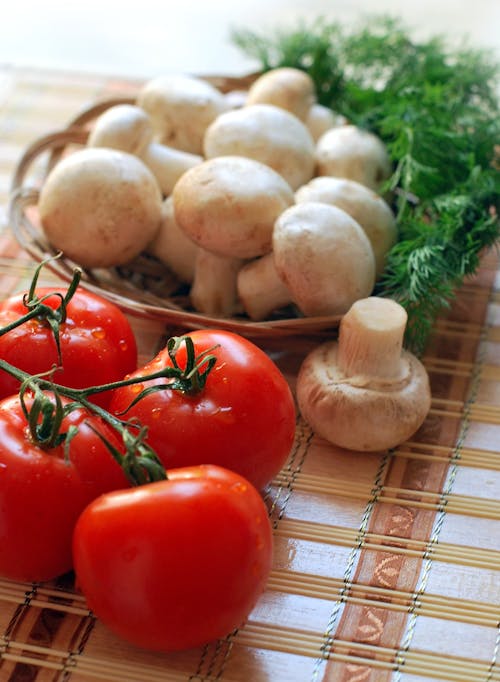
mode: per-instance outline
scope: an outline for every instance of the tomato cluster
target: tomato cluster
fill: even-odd
[[[16,580],[44,582],[74,568],[76,581],[95,614],[116,633],[136,645],[164,651],[198,646],[230,632],[244,621],[264,589],[271,566],[273,542],[268,510],[259,491],[282,469],[292,446],[295,429],[295,406],[289,386],[274,362],[252,342],[228,331],[198,330],[172,342],[145,366],[137,368],[137,344],[127,318],[111,303],[78,288],[69,301],[55,331],[51,314],[28,316],[18,327],[14,321],[29,311],[25,297],[11,297],[0,307],[0,463],[0,576]],[[36,294],[45,307],[57,311],[63,296],[54,289],[39,289]],[[107,391],[86,389],[106,385]]]

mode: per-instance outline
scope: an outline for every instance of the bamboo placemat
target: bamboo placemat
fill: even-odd
[[[93,679],[120,682],[169,682],[223,680],[230,682],[421,682],[426,681],[499,682],[500,550],[500,283],[495,255],[488,254],[477,277],[466,284],[449,313],[439,320],[424,360],[432,382],[433,402],[430,414],[418,435],[391,453],[354,455],[326,445],[299,418],[295,445],[288,464],[266,492],[275,538],[275,561],[268,588],[245,626],[225,639],[198,650],[172,655],[159,655],[133,649],[113,636],[90,614],[82,597],[74,591],[70,575],[44,586],[0,581],[0,681],[5,682],[88,682]],[[12,170],[24,147],[38,137],[64,126],[76,113],[100,97],[133,92],[135,84],[101,77],[4,68],[0,72],[0,204],[5,210]],[[25,288],[33,267],[5,229],[0,235],[0,296]],[[166,331],[157,323],[131,317],[138,338],[142,359],[152,356]],[[290,342],[288,348],[268,348],[293,383],[297,368],[311,341]]]

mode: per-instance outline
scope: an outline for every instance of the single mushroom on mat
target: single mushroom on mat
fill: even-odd
[[[338,341],[325,342],[310,352],[303,362],[298,374],[296,388],[298,405],[304,419],[318,435],[331,443],[350,450],[361,451],[380,451],[397,446],[412,436],[422,424],[430,408],[431,396],[428,375],[423,365],[413,354],[403,349],[403,339],[407,321],[407,313],[401,305],[390,299],[369,297],[354,303],[341,321]]]
[[[63,158],[52,169],[42,187],[38,203],[41,224],[50,244],[76,263],[85,268],[111,267],[126,264],[140,254],[155,236],[161,222],[162,198],[156,179],[143,162],[132,154],[105,148],[83,148]]]
[[[316,95],[314,82],[309,74],[299,69],[290,67],[279,67],[268,71],[257,78],[249,88],[246,101],[246,105],[261,104],[269,104],[277,106],[290,112],[302,120],[306,120],[310,107],[316,102]]]
[[[379,191],[383,182],[391,176],[391,162],[385,145],[379,136],[352,124],[331,128],[317,140],[316,149],[317,175],[322,175],[348,178],[367,186],[374,190]]]
[[[204,296],[201,312],[221,316],[230,316],[237,300],[230,302],[227,296],[228,291],[235,291],[236,273],[243,261],[263,255],[271,250],[273,229],[276,219],[294,201],[293,190],[278,173],[266,165],[246,157],[224,156],[207,160],[186,172],[177,183],[172,194],[176,221],[190,239],[207,253],[203,257],[198,253],[193,287],[194,292],[204,290],[211,293],[210,297]],[[213,263],[209,265],[210,253]]]
[[[276,308],[293,301],[305,316],[334,316],[344,314],[355,300],[368,296],[372,292],[375,279],[375,262],[372,247],[364,231],[354,219],[338,207],[318,202],[305,202],[287,208],[277,219],[274,227],[272,254],[246,264],[238,273],[238,294],[244,308],[253,319],[264,319]],[[284,297],[288,290],[288,301]]]
[[[384,270],[387,253],[397,240],[397,228],[395,216],[386,201],[378,194],[369,188],[353,180],[329,176],[315,177],[308,183],[299,188],[295,195],[296,203],[307,201],[318,201],[338,206],[354,218],[367,234],[373,249],[376,263],[376,278],[380,276]]]
[[[203,138],[206,128],[216,117],[228,108],[228,104],[223,93],[206,81],[190,76],[173,74],[155,78],[147,82],[139,92],[136,102],[150,116],[157,140],[161,143],[194,154],[202,154]]]
[[[155,176],[163,194],[167,196],[171,193],[176,182],[185,171],[201,162],[203,158],[199,155],[189,153],[155,142],[153,128],[148,114],[141,108],[135,105],[121,104],[109,108],[97,118],[88,138],[87,147],[104,147],[116,149],[136,155],[148,166]]]
[[[281,175],[294,190],[310,180],[313,176],[315,168],[315,144],[304,123],[288,111],[269,104],[256,104],[223,113],[207,128],[204,139],[204,153],[206,158],[214,158],[220,156],[235,155],[247,157],[268,165]]]

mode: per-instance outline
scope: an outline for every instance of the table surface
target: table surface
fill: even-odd
[[[119,682],[222,680],[237,682],[363,682],[451,680],[457,682],[500,681],[498,662],[500,599],[500,297],[496,258],[488,254],[478,275],[464,286],[450,312],[438,322],[424,358],[433,389],[433,406],[420,432],[393,452],[354,455],[325,444],[299,418],[295,443],[288,464],[266,492],[275,538],[275,561],[267,589],[245,625],[226,639],[196,650],[173,655],[152,654],[129,647],[109,633],[92,615],[67,579],[36,586],[0,580],[0,679],[5,680],[67,681],[112,680]],[[0,241],[1,296],[25,289],[33,268],[30,259],[15,243],[8,228],[7,205],[12,172],[24,148],[36,138],[63,127],[77,113],[100,97],[133,93],[137,84],[128,80],[26,68],[0,69],[0,202],[3,224]],[[162,323],[132,317],[142,360],[151,357],[164,331]],[[307,346],[300,340],[287,341],[284,370],[291,385]]]

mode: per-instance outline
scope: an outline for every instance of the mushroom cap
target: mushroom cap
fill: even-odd
[[[289,289],[292,299],[306,316],[344,314],[356,299],[367,297],[373,289],[375,277],[375,262],[372,248],[366,234],[356,221],[340,208],[319,202],[305,202],[286,209],[276,220],[273,237],[273,248],[275,264],[278,274]]]
[[[294,190],[312,178],[315,168],[315,147],[313,139],[304,123],[288,111],[269,104],[255,104],[223,113],[207,128],[204,139],[204,152],[207,159],[219,156],[236,155],[251,158],[269,166],[281,175]]]
[[[317,435],[337,446],[356,451],[380,451],[397,446],[412,436],[422,424],[430,408],[431,397],[427,372],[419,360],[408,351],[402,350],[401,362],[405,367],[402,378],[395,382],[377,382],[360,385],[352,384],[340,371],[337,365],[338,342],[333,341],[322,344],[311,351],[304,360],[298,374],[296,387],[298,406],[303,417]]]
[[[304,71],[291,67],[280,67],[268,71],[257,78],[249,89],[246,102],[248,105],[265,103],[277,106],[290,112],[302,120],[306,119],[310,107],[316,100],[315,85],[311,77]]]
[[[216,88],[206,81],[195,77],[180,75],[169,75],[159,77],[147,82],[138,94],[137,103],[150,117],[155,133],[162,144],[195,154],[202,154],[203,136],[208,125],[220,114],[228,108],[225,96]]]
[[[121,104],[109,108],[98,117],[88,137],[87,146],[94,147],[107,147],[127,152],[139,156],[153,140],[153,129],[149,117],[144,110],[135,105]]]
[[[292,189],[279,174],[268,166],[252,159],[236,156],[223,156],[207,160],[185,172],[176,184],[172,193],[176,220],[180,226],[196,244],[219,255],[240,258],[253,258],[271,250],[273,228],[276,218],[294,201]]]
[[[345,211],[360,224],[370,240],[375,255],[376,269],[376,276],[380,275],[384,269],[386,254],[395,243],[397,238],[397,228],[395,216],[389,206],[383,198],[368,187],[350,179],[327,176],[315,177],[308,183],[299,188],[295,195],[296,202],[317,201],[337,206]]]
[[[41,224],[50,243],[83,268],[108,267],[127,263],[139,254],[153,238],[160,225],[162,197],[155,178],[145,165],[136,157],[127,153],[106,148],[84,148],[64,158],[52,169],[41,190],[38,204]]]
[[[381,184],[391,176],[391,163],[384,143],[378,136],[354,125],[350,124],[330,129],[321,136],[316,145],[317,174],[348,178],[367,186],[376,191],[380,188]]]
[[[321,104],[316,103],[311,106],[305,119],[305,123],[316,143],[323,134],[332,128],[341,126],[347,124],[347,119],[342,115],[335,112],[331,109]]]

